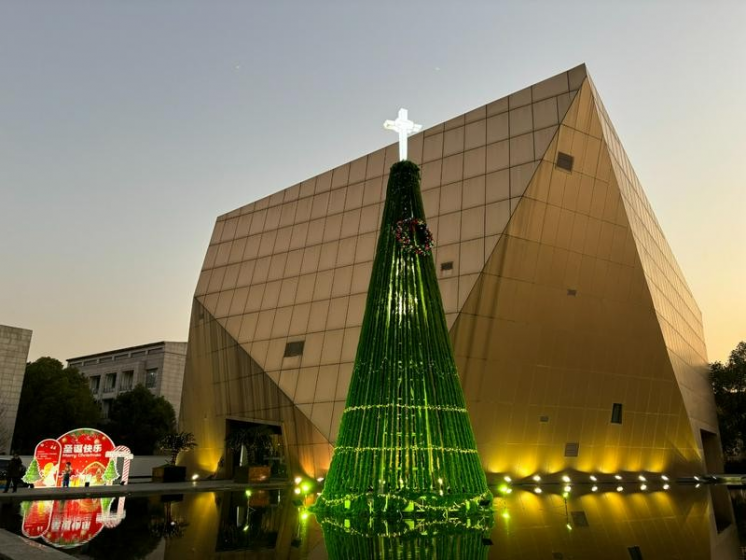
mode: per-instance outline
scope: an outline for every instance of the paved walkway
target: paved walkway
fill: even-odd
[[[70,560],[71,556],[52,548],[14,534],[0,528],[0,559],[7,560]]]
[[[236,483],[230,480],[221,481],[206,481],[175,483],[141,483],[124,485],[58,488],[26,488],[20,489],[15,493],[0,493],[0,503],[16,501],[65,499],[96,497],[129,496],[156,494],[177,494],[195,492],[236,491],[247,489],[272,488],[281,488],[289,486],[289,482],[280,481],[264,483]]]

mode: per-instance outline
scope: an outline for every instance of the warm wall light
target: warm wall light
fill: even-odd
[[[596,476],[592,475],[590,475],[590,480],[594,482],[598,481],[597,480]]]
[[[567,483],[571,481],[570,477],[566,475],[563,475],[562,478],[563,481]]]
[[[541,481],[541,479],[540,475],[537,474],[533,476],[532,479],[537,482]]]
[[[621,492],[623,491],[623,487],[621,486],[619,486],[616,488],[617,492]]]
[[[620,475],[616,474],[615,476],[614,474],[614,477],[616,480],[620,480],[621,482],[622,478]]]

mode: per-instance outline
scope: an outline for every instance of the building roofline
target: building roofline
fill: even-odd
[[[66,359],[68,363],[75,361],[89,359],[124,352],[149,348],[161,345],[172,344],[187,344],[187,341],[158,341],[156,342],[121,348],[108,351],[74,357]]]

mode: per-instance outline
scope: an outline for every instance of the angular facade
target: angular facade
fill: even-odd
[[[437,245],[434,255],[447,321],[484,470],[519,477],[570,470],[582,472],[660,472],[688,474],[720,470],[719,442],[700,312],[584,66],[580,66],[410,137],[409,158],[421,166],[424,208]],[[201,473],[225,472],[223,439],[231,422],[267,423],[281,427],[291,471],[315,477],[326,475],[344,404],[359,336],[389,168],[399,158],[394,144],[218,217],[194,296],[181,415],[183,429],[194,432],[200,447],[183,458]]]

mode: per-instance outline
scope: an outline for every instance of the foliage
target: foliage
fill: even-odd
[[[717,409],[721,440],[726,456],[735,457],[746,451],[746,342],[741,341],[731,353],[725,365],[719,362],[711,363],[711,380]]]
[[[153,453],[158,442],[164,437],[175,430],[176,421],[173,406],[162,396],[155,397],[146,387],[139,383],[133,390],[120,394],[112,401],[109,411],[109,417],[110,423],[107,427],[107,432],[117,445],[126,445],[136,455],[149,455]]]
[[[267,457],[275,455],[273,439],[274,432],[270,426],[257,424],[252,426],[232,429],[226,437],[225,442],[227,448],[232,450],[239,454],[243,445],[247,448],[248,465],[265,465]]]
[[[179,432],[173,431],[162,438],[159,443],[159,448],[164,451],[168,451],[171,455],[170,464],[175,465],[178,457],[178,454],[183,451],[189,451],[199,446],[196,442],[194,434],[190,432]]]
[[[46,438],[55,438],[75,428],[97,426],[100,419],[100,409],[91,393],[88,380],[76,368],[64,367],[60,361],[49,357],[43,357],[27,365],[22,388],[13,440],[13,447],[23,454],[31,454],[39,441]]]
[[[491,503],[491,496],[481,464],[453,354],[431,251],[432,239],[427,228],[420,188],[420,169],[411,161],[400,161],[391,167],[382,222],[353,372],[334,453],[323,491],[315,505],[316,512],[395,516],[414,510],[415,500],[420,511],[442,516],[448,512],[470,514],[478,505]]]

